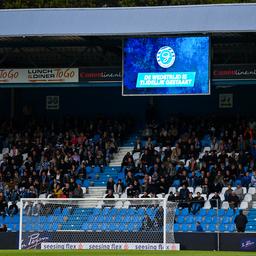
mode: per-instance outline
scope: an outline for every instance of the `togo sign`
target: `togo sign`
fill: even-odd
[[[4,84],[21,83],[63,83],[78,82],[78,68],[38,68],[34,69],[0,69],[0,83]]]

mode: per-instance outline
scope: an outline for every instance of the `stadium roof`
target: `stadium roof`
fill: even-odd
[[[234,32],[256,32],[256,4],[223,4],[221,5],[209,5],[177,6],[155,7],[113,8],[50,9],[34,9],[0,10],[0,37],[42,36],[93,36],[116,35],[166,34],[195,33]]]

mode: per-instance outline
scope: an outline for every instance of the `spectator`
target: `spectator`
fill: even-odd
[[[153,225],[153,224],[149,216],[147,215],[146,214],[142,222],[142,231],[148,231],[152,229]]]
[[[107,191],[112,190],[114,193],[114,188],[115,184],[113,178],[110,177],[108,180],[107,185]]]
[[[238,183],[236,190],[235,188],[234,193],[238,196],[240,203],[242,201],[244,197],[243,193],[243,189],[241,185],[239,184]]]
[[[161,206],[160,206],[157,211],[155,215],[155,216],[154,220],[157,221],[157,227],[161,228],[163,227],[164,211],[163,207]]]
[[[7,225],[5,224],[4,223],[0,229],[0,232],[7,232]]]
[[[200,222],[198,220],[196,223],[196,231],[199,232],[203,232],[203,229]]]
[[[216,193],[215,191],[214,195],[210,200],[211,208],[220,208],[221,206],[221,199],[217,191]]]
[[[168,197],[168,201],[174,202],[175,200],[175,196],[171,190]]]
[[[209,179],[206,177],[205,177],[202,184],[202,193],[205,194],[209,195]]]
[[[108,192],[106,196],[104,197],[107,198],[115,198],[113,194],[113,190],[108,190]]]
[[[140,152],[142,149],[142,144],[140,140],[141,139],[137,139],[134,145],[133,153],[138,152]]]
[[[245,232],[246,226],[246,225],[248,222],[247,217],[243,214],[243,210],[240,210],[239,213],[240,214],[236,216],[234,222],[236,224],[237,232]]]
[[[164,177],[161,177],[159,182],[158,185],[158,193],[160,193],[167,194],[168,192],[169,187],[167,183],[168,182],[166,182]]]
[[[14,215],[18,214],[19,210],[17,205],[15,201],[13,202],[12,203],[8,208],[7,212],[9,216],[13,217]]]
[[[0,193],[0,216],[1,216],[5,217],[7,213],[8,206],[3,193],[1,191]]]
[[[254,171],[252,176],[251,179],[251,185],[252,187],[256,187],[256,171]]]
[[[197,196],[195,197],[194,198],[191,208],[191,212],[195,215],[204,205],[204,198],[202,197],[200,192],[197,192]]]
[[[240,201],[238,197],[233,190],[232,192],[228,197],[229,207],[233,209],[233,208],[237,208],[239,203],[240,203]]]
[[[70,190],[70,187],[69,183],[65,183],[65,185],[62,189],[63,193],[63,197],[69,198],[72,193]]]
[[[193,194],[194,193],[190,192],[187,200],[186,201],[186,205],[184,206],[188,207],[189,213],[191,212],[192,205],[194,201]]]
[[[75,198],[83,198],[83,189],[82,189],[80,184],[77,184],[76,188],[74,189],[72,197]]]
[[[228,184],[228,188],[225,192],[224,195],[225,201],[228,201],[229,195],[231,195],[233,191],[233,190],[230,184]]]
[[[126,185],[128,186],[133,185],[134,181],[134,179],[131,171],[128,171],[127,175],[126,176]]]
[[[180,190],[179,194],[181,199],[181,200],[186,201],[187,200],[189,195],[189,191],[186,185],[184,184],[183,184],[181,189]]]
[[[139,182],[136,180],[134,180],[133,185],[133,189],[134,197],[138,197],[141,192],[141,190]]]
[[[129,171],[133,172],[134,168],[135,168],[134,161],[131,154],[129,153],[131,152],[127,152],[123,159],[121,166],[121,168],[120,172],[122,172],[124,167],[125,171],[126,174]]]
[[[56,198],[63,198],[65,196],[62,189],[60,184],[58,182],[55,189],[53,189],[53,197]]]
[[[133,190],[133,186],[131,183],[127,189],[127,196],[128,198],[132,198],[135,197],[134,188]]]
[[[121,179],[118,179],[118,181],[116,185],[115,183],[114,189],[115,193],[119,194],[120,196],[125,190],[125,186]]]
[[[242,174],[241,183],[242,187],[246,187],[248,189],[250,185],[251,181],[251,178],[249,172],[247,171],[243,176]]]
[[[150,197],[146,191],[145,191],[141,197],[142,198],[150,198]]]

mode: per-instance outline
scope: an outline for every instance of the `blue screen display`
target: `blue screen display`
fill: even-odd
[[[209,77],[209,36],[195,36],[193,37],[163,37],[141,38],[129,38],[124,40],[123,55],[123,95],[201,95],[205,95],[210,94]]]

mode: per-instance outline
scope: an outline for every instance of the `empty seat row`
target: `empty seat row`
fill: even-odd
[[[234,232],[236,229],[234,224],[202,224],[203,231],[208,232]],[[174,224],[174,232],[196,232],[196,225],[194,224]]]

